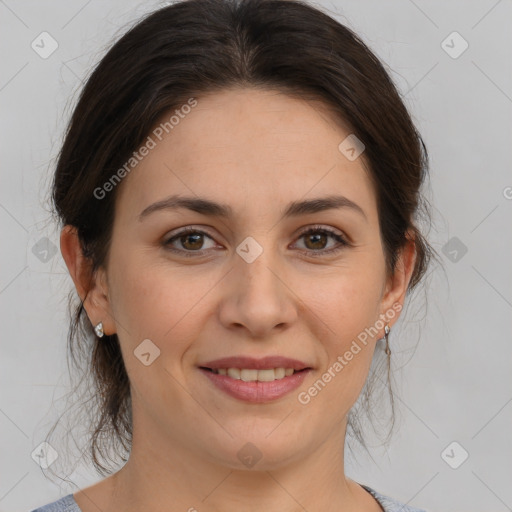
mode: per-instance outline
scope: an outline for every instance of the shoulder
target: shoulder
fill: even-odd
[[[73,494],[69,494],[55,501],[33,510],[32,512],[82,512],[78,505],[74,499]]]
[[[381,494],[368,486],[361,484],[359,484],[373,496],[383,508],[385,512],[426,512],[425,510],[416,508],[403,503],[392,498]]]
[[[416,508],[405,504],[390,497],[381,494],[372,488],[363,484],[359,484],[373,496],[383,508],[385,512],[426,512],[425,510]],[[32,512],[81,512],[81,510],[71,494],[67,495],[55,501],[33,510]]]

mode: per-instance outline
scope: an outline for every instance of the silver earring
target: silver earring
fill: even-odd
[[[389,337],[390,329],[388,324],[386,324],[385,329],[385,336],[386,346],[385,351],[388,356],[392,353],[391,352],[389,345]]]
[[[95,327],[94,329],[97,336],[101,338],[102,337],[104,336],[103,326],[102,322],[99,322]]]

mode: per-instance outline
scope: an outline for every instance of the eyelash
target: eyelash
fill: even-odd
[[[351,245],[342,235],[330,229],[319,226],[313,226],[300,233],[298,239],[313,233],[320,233],[329,235],[337,241],[340,245],[337,247],[326,250],[310,251],[303,251],[314,257],[320,257],[326,255],[332,255],[336,254],[345,248]],[[177,249],[170,246],[172,242],[188,234],[201,234],[213,239],[213,237],[206,232],[199,229],[191,228],[186,228],[163,243],[166,249],[172,252],[188,257],[196,257],[204,255],[205,250],[197,251],[189,251]]]

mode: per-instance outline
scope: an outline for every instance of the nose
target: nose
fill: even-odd
[[[292,325],[298,317],[298,298],[293,290],[293,286],[290,282],[289,275],[285,270],[284,265],[280,264],[270,249],[262,251],[254,260],[237,255],[234,259],[233,267],[227,276],[219,308],[219,319],[226,329],[245,329],[251,338],[264,339],[271,337],[276,329],[282,330]]]

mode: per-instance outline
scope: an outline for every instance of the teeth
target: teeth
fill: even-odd
[[[215,369],[212,371],[221,375],[226,375],[234,379],[250,382],[258,381],[263,382],[270,382],[276,380],[281,379],[294,373],[294,369],[290,368],[286,368],[263,369],[259,370],[255,369],[223,368]]]
[[[230,368],[228,369],[227,370],[227,375],[232,378],[235,379],[240,380],[241,378],[241,370],[236,368]]]

